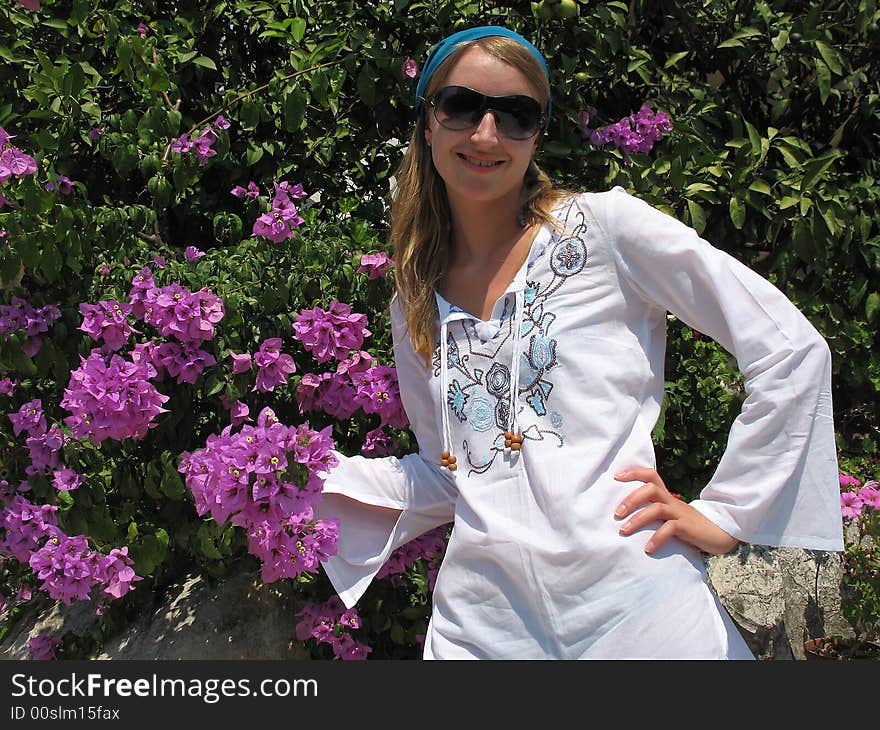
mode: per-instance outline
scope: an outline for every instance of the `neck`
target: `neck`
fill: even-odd
[[[467,260],[471,265],[479,265],[504,256],[521,237],[526,230],[518,223],[521,209],[518,197],[507,200],[487,202],[461,199],[449,199],[453,223],[452,229],[453,239],[452,264]]]

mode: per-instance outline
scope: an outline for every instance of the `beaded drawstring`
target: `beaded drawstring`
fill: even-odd
[[[524,307],[524,291],[515,292],[515,308],[513,326],[513,351],[510,372],[510,398],[508,420],[508,429],[504,435],[504,447],[510,450],[511,455],[518,455],[522,448],[523,438],[517,427],[517,419],[519,388],[519,374],[521,357],[520,346]],[[441,323],[440,342],[440,355],[441,359],[440,378],[442,396],[441,411],[442,415],[443,449],[440,455],[440,466],[452,471],[457,471],[456,458],[451,449],[452,437],[448,411],[449,407],[448,398],[449,380],[447,363],[448,353],[448,326],[445,320]]]

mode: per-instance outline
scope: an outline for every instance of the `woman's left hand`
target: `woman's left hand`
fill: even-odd
[[[644,467],[634,467],[615,473],[615,479],[622,482],[643,481],[643,485],[629,493],[620,503],[615,511],[615,517],[623,519],[635,512],[620,528],[620,534],[628,535],[654,521],[663,522],[645,546],[645,552],[653,553],[672,535],[708,554],[723,554],[729,552],[738,544],[738,540],[709,520],[696,509],[669,492],[656,470]]]

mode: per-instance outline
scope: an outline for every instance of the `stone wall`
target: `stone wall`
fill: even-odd
[[[128,627],[124,633],[105,642],[99,659],[306,659],[309,653],[295,640],[295,613],[299,610],[293,585],[283,581],[268,586],[260,583],[257,575],[241,575],[232,577],[213,589],[201,577],[192,577],[168,590],[166,598]],[[709,560],[708,579],[757,658],[767,660],[804,659],[803,640],[832,634],[853,635],[840,610],[841,554],[744,545],[726,556],[714,556]],[[0,646],[0,659],[28,659],[27,639],[45,631],[86,635],[95,623],[94,608],[86,603],[67,606],[55,602],[23,614]]]

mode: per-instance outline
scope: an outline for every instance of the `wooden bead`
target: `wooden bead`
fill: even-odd
[[[521,442],[513,442],[510,447],[512,451],[517,451],[521,450],[522,447]]]
[[[457,465],[453,462],[449,464],[448,468],[450,471],[454,471],[457,470]]]

